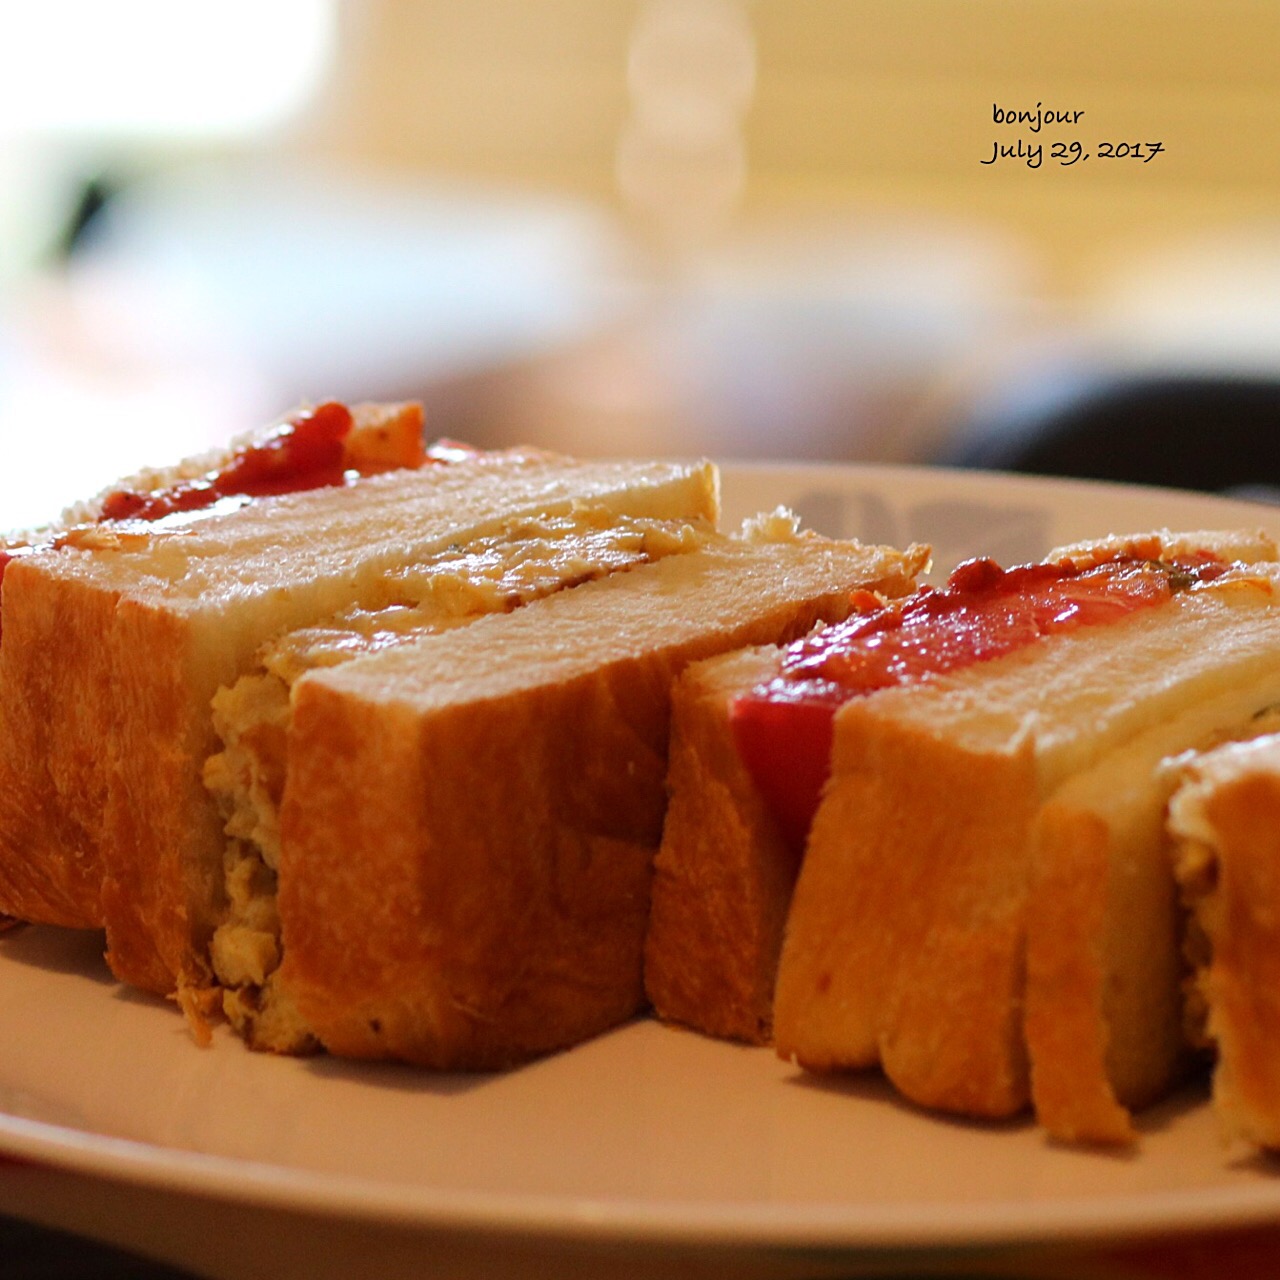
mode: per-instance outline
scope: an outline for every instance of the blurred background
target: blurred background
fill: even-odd
[[[129,469],[203,449],[305,400],[421,397],[434,432],[492,446],[526,440],[582,453],[709,453],[715,456],[973,464],[1267,493],[1280,478],[1280,7],[1271,0],[632,0],[224,0],[217,6],[48,0],[0,10],[0,528],[36,522]],[[1041,117],[1000,125],[995,108]]]

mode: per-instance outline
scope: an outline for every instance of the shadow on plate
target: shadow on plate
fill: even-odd
[[[994,1133],[1024,1131],[1031,1123],[1029,1113],[1002,1120],[995,1120],[954,1115],[921,1107],[900,1095],[879,1071],[873,1070],[812,1074],[798,1070],[785,1081],[792,1087],[839,1095],[892,1109],[907,1115],[927,1117],[930,1123]]]
[[[823,1075],[806,1073],[798,1070],[786,1082],[793,1087],[840,1095],[895,1110],[905,1115],[926,1116],[931,1123],[987,1133],[1021,1133],[1035,1125],[1030,1110],[1008,1119],[994,1120],[953,1115],[925,1109],[896,1093],[886,1078],[878,1070],[839,1072]],[[1059,1142],[1045,1135],[1045,1147],[1066,1151],[1087,1151],[1117,1161],[1129,1161],[1141,1158],[1142,1140],[1170,1127],[1190,1112],[1208,1104],[1208,1081],[1205,1075],[1197,1075],[1160,1102],[1145,1109],[1135,1117],[1139,1140],[1132,1147],[1122,1147]],[[1263,1169],[1274,1174],[1280,1168],[1280,1156],[1243,1156],[1238,1167]]]
[[[344,1059],[322,1053],[304,1060],[308,1073],[325,1080],[348,1081],[389,1091],[415,1095],[456,1096],[471,1093],[493,1083],[496,1079],[510,1075],[511,1071],[482,1073],[439,1072],[404,1063]]]
[[[42,925],[19,925],[0,936],[0,955],[9,960],[54,973],[75,974],[109,986],[116,982],[104,959],[105,943],[102,933],[95,930],[66,929]]]

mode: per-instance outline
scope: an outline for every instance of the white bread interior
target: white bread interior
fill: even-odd
[[[62,546],[15,559],[4,575],[0,651],[0,910],[20,918],[107,929],[108,955],[118,977],[157,992],[196,987],[209,981],[204,954],[223,890],[221,820],[200,779],[203,762],[217,747],[209,705],[212,696],[253,666],[262,643],[285,631],[319,622],[353,606],[381,607],[387,579],[505,526],[513,517],[568,514],[585,501],[620,514],[714,520],[718,509],[717,477],[709,464],[574,461],[527,449],[441,466],[387,473],[344,486],[220,506],[148,525],[125,522],[71,531]]]
[[[322,1045],[343,1055],[399,1058],[442,1068],[499,1067],[579,1040],[633,1015],[643,1004],[642,956],[652,861],[663,827],[670,685],[687,663],[746,645],[792,639],[826,615],[841,616],[852,584],[907,575],[900,553],[800,535],[774,521],[746,539],[711,539],[701,553],[673,557],[539,600],[514,613],[481,618],[464,632],[434,636],[343,666],[310,672],[296,683],[283,808],[279,893],[284,955],[272,995],[289,1002]],[[358,778],[361,804],[351,804],[352,778]]]
[[[1213,1075],[1213,1102],[1226,1134],[1266,1148],[1280,1149],[1280,777],[1280,736],[1273,734],[1186,757],[1177,763],[1178,788],[1169,807],[1169,827],[1175,839],[1175,870],[1195,927],[1189,939],[1195,945],[1191,983],[1192,1009],[1201,1025],[1197,1029],[1218,1055]]]
[[[1023,1025],[1025,938],[1033,824],[1041,806],[1055,788],[1150,726],[1246,683],[1260,681],[1275,664],[1280,605],[1280,567],[1245,567],[1112,624],[1055,635],[1000,659],[853,700],[837,714],[832,776],[810,836],[789,919],[774,1006],[778,1052],[818,1071],[880,1064],[902,1094],[924,1105],[986,1117],[1013,1114],[1029,1102],[1028,1060]]]

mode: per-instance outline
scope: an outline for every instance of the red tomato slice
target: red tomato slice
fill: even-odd
[[[829,774],[835,712],[848,696],[837,686],[810,682],[802,695],[791,700],[754,697],[737,698],[730,707],[730,723],[738,751],[798,865],[812,820]]]
[[[234,495],[259,496],[300,491],[342,483],[345,475],[344,441],[352,426],[352,415],[346,406],[332,402],[296,413],[262,439],[238,449],[220,470],[149,493],[117,489],[103,501],[102,520],[134,519],[152,521],[177,513],[207,508],[222,498]]]
[[[990,560],[974,560],[957,567],[943,589],[922,588],[903,600],[885,603],[859,592],[852,617],[793,644],[784,653],[779,676],[733,701],[730,714],[735,743],[761,795],[794,848],[802,849],[829,772],[835,713],[844,702],[884,688],[909,683],[1001,657],[1050,635],[1084,626],[1103,625],[1168,600],[1174,591],[1219,576],[1229,566],[1202,554],[1174,565],[1123,557],[1085,570],[1068,563],[1019,566],[1006,570]]]
[[[454,441],[442,441],[428,449],[422,443],[422,408],[417,403],[360,406],[356,413],[339,402],[329,402],[296,412],[261,438],[236,450],[224,466],[201,476],[152,491],[121,489],[109,493],[102,503],[99,521],[133,520],[154,521],[173,514],[207,509],[224,497],[261,497],[343,484],[350,475],[368,475],[391,469],[460,461],[478,456],[481,451]],[[12,542],[0,548],[0,582],[9,563],[20,554],[60,546],[60,538],[56,534],[31,547]]]

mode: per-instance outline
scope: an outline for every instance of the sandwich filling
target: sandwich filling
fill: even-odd
[[[1230,907],[1221,889],[1220,834],[1207,814],[1206,805],[1216,785],[1233,779],[1233,769],[1243,775],[1254,758],[1265,760],[1280,741],[1280,707],[1270,706],[1259,712],[1244,732],[1206,744],[1166,762],[1179,784],[1169,804],[1168,825],[1173,842],[1173,869],[1186,918],[1182,947],[1188,975],[1184,984],[1184,1033],[1189,1045],[1206,1051],[1215,1048],[1216,1039],[1210,1017],[1209,976],[1214,956],[1214,940],[1225,934]]]
[[[514,519],[492,533],[386,577],[380,601],[347,610],[318,625],[284,634],[263,648],[257,669],[217,693],[213,701],[214,725],[224,747],[207,761],[203,777],[225,820],[225,903],[222,921],[213,934],[210,957],[227,1019],[253,1047],[296,1054],[316,1049],[314,1037],[273,978],[284,954],[276,895],[281,843],[279,809],[285,787],[292,690],[309,671],[335,666],[465,624],[484,614],[507,612],[540,597],[667,557],[696,551],[708,538],[706,526],[678,520],[619,516],[604,505],[587,502],[564,516]]]
[[[1082,627],[1103,625],[1166,602],[1175,593],[1213,582],[1230,568],[1228,561],[1206,553],[1157,561],[1123,553],[1100,563],[1057,562],[1004,568],[985,558],[957,566],[942,589],[922,588],[902,600],[887,603],[867,592],[858,596],[850,619],[802,639],[785,650],[778,674],[733,701],[730,714],[735,744],[756,786],[797,856],[802,849],[829,774],[836,711],[849,700],[886,688],[917,682],[1010,654],[1051,635]]]

